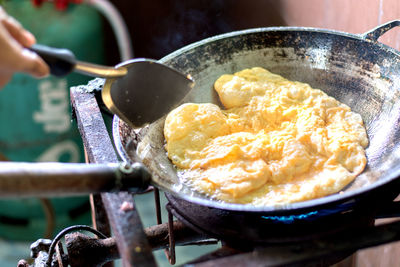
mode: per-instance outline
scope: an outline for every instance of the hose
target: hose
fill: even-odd
[[[94,7],[107,19],[111,26],[115,35],[119,49],[121,61],[125,61],[133,58],[134,57],[132,48],[130,35],[126,25],[120,13],[110,1],[106,0],[86,0],[85,3],[90,5]]]

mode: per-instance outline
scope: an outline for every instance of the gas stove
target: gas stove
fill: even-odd
[[[375,225],[376,219],[398,217],[400,213],[400,205],[392,201],[394,192],[381,192],[368,200],[357,202],[341,203],[334,207],[321,208],[303,213],[271,216],[260,213],[247,213],[223,210],[197,205],[166,193],[168,222],[162,223],[161,215],[160,193],[158,189],[149,187],[147,194],[155,195],[155,214],[158,224],[144,229],[132,195],[126,192],[106,193],[91,196],[93,227],[85,226],[72,226],[59,233],[53,240],[41,239],[32,244],[31,250],[34,261],[33,266],[112,266],[112,260],[121,259],[124,266],[158,266],[153,254],[154,250],[164,249],[166,256],[173,265],[176,259],[175,246],[188,245],[221,244],[221,248],[186,263],[191,266],[291,266],[329,266],[340,261],[360,249],[400,240],[400,222],[393,222],[381,225]],[[119,160],[110,138],[100,110],[97,96],[97,89],[101,89],[101,81],[97,80],[89,85],[71,88],[71,100],[85,148],[88,163],[113,163]],[[18,264],[19,267],[32,266],[22,259]],[[65,247],[61,246],[61,239],[65,239]],[[80,232],[92,233],[94,237]]]

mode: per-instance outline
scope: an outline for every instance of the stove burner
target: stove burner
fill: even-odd
[[[170,195],[166,194],[170,207],[171,213],[181,221],[193,229],[197,231],[227,242],[236,244],[249,243],[256,245],[263,244],[272,244],[304,241],[335,234],[345,229],[357,228],[372,225],[374,220],[374,211],[369,204],[368,209],[359,207],[355,207],[353,203],[346,203],[334,207],[297,214],[285,215],[280,216],[221,210],[197,205]]]
[[[346,211],[350,210],[351,208],[354,204],[352,203],[344,203],[328,209],[322,209],[308,212],[300,214],[285,215],[279,216],[260,216],[263,218],[267,220],[273,221],[277,223],[291,224],[294,223],[301,221],[308,221],[310,222],[315,221],[322,217],[337,214]]]
[[[265,219],[270,220],[277,222],[281,222],[286,224],[290,224],[298,220],[308,220],[313,218],[316,214],[318,217],[319,212],[317,211],[314,211],[298,215],[280,216],[260,216]]]

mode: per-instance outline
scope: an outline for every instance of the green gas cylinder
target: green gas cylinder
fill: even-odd
[[[16,74],[8,85],[3,88],[0,92],[0,158],[4,160],[36,162],[44,161],[69,162],[84,162],[82,140],[76,125],[72,119],[69,95],[69,87],[84,84],[91,78],[73,73],[64,78],[50,77],[38,80],[25,74]],[[81,60],[100,64],[104,64],[104,57],[102,17],[93,7],[82,4],[78,5],[70,5],[67,10],[62,12],[55,9],[53,3],[45,3],[39,8],[34,7],[30,1],[22,0],[9,0],[4,2],[4,8],[6,12],[18,20],[23,26],[34,34],[38,43],[61,48],[68,48]],[[16,240],[33,240],[44,237],[45,232],[49,225],[49,203],[55,214],[55,228],[53,233],[57,233],[61,229],[74,224],[90,224],[90,208],[88,197],[74,197],[72,198],[56,198],[44,201],[35,198],[6,200],[0,200],[0,238],[8,238]]]

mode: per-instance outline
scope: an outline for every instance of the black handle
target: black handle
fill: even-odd
[[[50,47],[43,45],[36,44],[28,48],[39,55],[49,66],[51,74],[58,77],[62,77],[65,76],[74,70],[76,64],[76,60],[74,54],[70,50]]]

